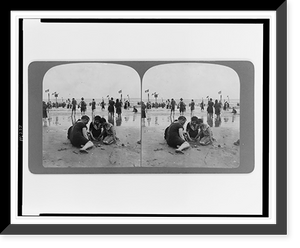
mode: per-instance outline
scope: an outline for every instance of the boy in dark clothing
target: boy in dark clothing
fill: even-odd
[[[95,140],[98,141],[100,140],[100,136],[102,131],[101,118],[98,114],[97,116],[95,116],[93,121],[90,124],[89,128],[91,140]]]
[[[192,99],[190,104],[191,116],[193,116],[195,107],[195,103],[193,99]]]
[[[84,115],[85,115],[86,107],[86,101],[85,103],[84,98],[81,98],[80,106],[81,110],[81,114]]]
[[[208,103],[207,112],[208,114],[212,119],[213,115],[213,111],[214,103],[213,102],[211,97]]]
[[[74,116],[75,119],[76,112],[77,100],[76,102],[75,98],[72,98],[72,102],[71,103],[72,107],[71,116],[75,115]]]
[[[91,107],[92,109],[92,116],[94,116],[95,108],[96,110],[96,104],[95,99],[92,99]]]
[[[179,104],[180,115],[183,115],[185,111],[185,103],[184,103],[182,98],[181,97]]]
[[[118,100],[120,99],[116,99],[115,108],[116,108],[116,112],[118,115],[118,117],[120,117],[122,112],[122,105],[121,101]]]
[[[114,117],[115,107],[115,101],[114,103],[113,98],[112,96],[110,101],[109,99],[109,104],[108,109],[109,115],[113,118]]]
[[[191,122],[188,123],[186,127],[186,133],[188,142],[189,141],[194,141],[199,140],[200,126],[200,124],[198,122],[198,118],[195,116],[194,115],[191,119]]]
[[[170,104],[170,110],[171,108],[170,116],[172,120],[172,117],[174,121],[175,117],[175,110],[176,102],[172,97]]]

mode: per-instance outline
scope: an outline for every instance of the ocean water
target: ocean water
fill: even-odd
[[[222,99],[222,103],[226,102],[225,101],[229,102],[231,108],[232,107],[239,107],[240,99],[229,99],[225,98],[227,99]],[[131,107],[132,106],[138,106],[140,101],[141,101],[141,98],[124,98],[123,96],[122,101],[124,102],[129,99]],[[156,100],[152,97],[149,98],[149,99],[151,103],[156,103],[154,102],[161,103],[166,103],[167,99],[157,98]],[[102,102],[102,98],[95,98],[96,103],[96,107],[100,107],[100,103]],[[84,98],[84,99],[88,106],[89,107],[92,102],[92,98]],[[202,101],[202,99],[193,99],[196,105],[196,107],[199,106]],[[188,106],[192,99],[183,99],[183,102]],[[62,98],[58,98],[57,101],[58,103],[66,102],[67,99]],[[108,102],[108,98],[103,99],[107,107]],[[208,101],[207,98],[203,99],[204,105],[205,103],[206,106]],[[56,100],[52,98],[50,100],[53,104]],[[78,105],[80,103],[81,99],[76,99]],[[145,98],[142,99],[145,103],[148,99],[144,97]],[[173,99],[178,103],[179,103],[180,99]],[[43,99],[43,101],[47,102],[48,100],[49,99]],[[118,98],[114,98],[115,101]],[[214,102],[217,99],[213,99]],[[170,99],[173,97],[169,98]]]
[[[170,110],[160,108],[147,110],[146,118],[142,120],[141,115],[140,109],[138,107],[138,113],[133,113],[132,109],[122,110],[121,118],[116,115],[116,113],[114,118],[108,118],[108,110],[101,110],[100,108],[96,108],[95,115],[99,115],[104,118],[118,128],[122,126],[125,127],[133,127],[140,128],[141,126],[145,127],[154,128],[164,128],[168,126],[173,120],[170,116]],[[240,115],[233,115],[228,111],[221,113],[221,118],[212,117],[214,118],[208,118],[205,110],[201,112],[200,108],[196,109],[194,114],[198,117],[203,119],[204,123],[206,123],[210,126],[214,128],[218,128],[223,127],[238,131],[240,127]],[[48,118],[43,119],[43,127],[52,127],[63,128],[65,129],[72,125],[71,113],[71,109],[61,109],[63,108],[55,109],[55,108],[49,110]],[[189,122],[191,117],[188,110],[185,114],[187,120],[186,124]],[[81,117],[80,110],[76,111],[76,119],[79,119]],[[86,112],[86,115],[92,116],[91,110],[89,108]],[[175,112],[175,119],[179,117],[179,112],[177,109]]]
[[[120,126],[129,127],[135,127],[139,128],[141,125],[141,115],[140,113],[136,113],[136,114],[132,112],[132,109],[128,110],[123,110],[122,113],[121,117],[117,117],[116,113],[114,118],[110,118],[109,119],[107,110],[96,109],[95,114],[105,118],[107,121],[118,127]],[[50,109],[49,112],[48,118],[44,118],[43,121],[43,127],[56,127],[67,128],[72,125],[71,112],[71,110],[64,110]],[[81,115],[79,110],[77,111],[76,112],[76,119],[80,119]],[[90,118],[92,115],[91,110],[87,110],[85,114],[89,116]],[[90,122],[86,125],[89,126],[91,121],[91,119]]]
[[[126,110],[122,108],[122,114],[121,118],[117,118],[117,115],[109,121],[116,126],[124,126],[139,127],[142,125],[146,127],[160,127],[158,126],[166,127],[171,123],[170,114],[170,110],[162,107],[154,108],[147,110],[146,119],[141,122],[141,111],[139,103],[141,98],[129,98],[131,107],[136,106],[138,110],[137,114],[133,114],[132,108]],[[219,119],[214,118],[212,119],[207,119],[206,106],[202,112],[200,106],[202,99],[194,99],[195,104],[195,115],[202,118],[204,122],[215,128],[222,127],[228,127],[239,131],[240,115],[231,115],[229,111]],[[71,109],[59,107],[60,108],[53,108],[49,110],[49,118],[43,120],[43,126],[62,127],[68,127],[72,125],[71,114]],[[107,111],[108,101],[107,97],[104,101],[106,103],[105,110],[102,110],[100,104],[103,98],[95,98],[96,106],[95,115],[100,115],[108,120],[108,113]],[[86,99],[87,107],[86,114],[91,117],[92,115],[91,105],[92,99],[88,98]],[[230,107],[235,107],[239,110],[239,99],[229,99]],[[191,99],[183,99],[187,106],[187,109],[185,115],[189,122],[190,116],[189,104]],[[76,118],[81,118],[80,108],[77,108],[76,114],[77,112]],[[158,103],[166,102],[166,99],[161,99],[157,98],[156,101]],[[176,119],[179,115],[179,110],[177,108],[174,115]],[[65,102],[66,99],[57,99],[58,104],[59,103]],[[149,99],[152,103],[156,103],[153,97]],[[207,99],[203,99],[205,105],[207,105]],[[123,98],[123,102],[129,99],[127,98]],[[174,100],[179,103],[179,98]],[[76,99],[79,105],[80,99]],[[55,102],[55,99],[51,99],[52,102]],[[143,100],[147,102],[147,99]],[[221,113],[223,113],[222,109]]]
[[[216,115],[212,118],[208,118],[206,111],[201,112],[200,109],[199,109],[194,112],[194,116],[196,116],[199,118],[203,119],[203,122],[209,125],[210,127],[214,128],[218,128],[223,127],[228,128],[239,131],[240,127],[240,115],[235,115],[230,113],[230,111],[226,111],[226,113],[221,114],[220,118],[216,118]],[[161,111],[158,109],[154,109],[149,111],[148,111],[146,115],[146,118],[143,124],[146,127],[165,127],[169,125],[174,119],[171,118],[169,112],[171,110],[165,111]],[[188,110],[184,115],[187,119],[187,121],[185,125],[185,127],[190,120],[191,116]],[[179,111],[175,111],[175,120],[179,115]]]

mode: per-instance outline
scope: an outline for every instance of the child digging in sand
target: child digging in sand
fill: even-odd
[[[211,130],[209,126],[210,125],[204,124],[202,119],[198,119],[197,123],[198,122],[200,126],[200,135],[203,137],[200,140],[200,144],[204,146],[212,144],[214,140],[212,131]]]
[[[116,142],[119,139],[116,136],[116,132],[114,126],[110,123],[108,121],[107,123],[105,118],[101,118],[101,121],[100,121],[103,128],[103,132],[101,133],[100,138],[102,137],[103,139],[103,143],[107,145],[109,145]]]
[[[92,142],[90,141],[89,141],[87,133],[87,127],[86,125],[89,121],[89,117],[85,115],[83,115],[80,120],[75,123],[70,132],[70,136],[69,137],[71,142],[73,146],[77,147],[81,147],[79,150],[79,151],[84,153],[88,153],[87,149],[88,149],[94,146]]]
[[[100,139],[101,132],[102,128],[102,126],[100,122],[101,122],[101,117],[98,115],[96,115],[93,120],[90,124],[89,128],[90,134],[90,139],[94,141],[99,141]]]
[[[186,129],[186,140],[189,141],[199,141],[201,137],[200,134],[200,125],[198,120],[200,120],[195,116],[194,115],[191,119],[191,121],[187,124]]]
[[[189,148],[190,146],[188,142],[186,141],[185,141],[183,133],[184,131],[183,127],[186,121],[186,118],[183,116],[179,116],[178,120],[175,120],[167,129],[165,133],[165,137],[168,145],[172,147],[177,148],[175,151],[177,153],[183,153],[183,150]]]

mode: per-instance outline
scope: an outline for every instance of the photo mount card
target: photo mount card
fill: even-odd
[[[28,66],[28,78],[29,94],[36,97],[29,97],[29,136],[36,138],[30,140],[29,149],[30,159],[29,168],[31,172],[36,174],[49,173],[251,173],[254,167],[254,65],[249,61],[35,61]],[[101,141],[93,139],[94,146],[83,154],[72,143],[68,136],[68,130],[73,124],[73,118],[80,119],[84,114],[90,117],[87,128],[93,124],[93,118],[97,115],[107,120],[113,125],[118,138],[114,144],[107,145]],[[213,140],[209,145],[201,144],[201,140],[189,140],[189,147],[178,155],[175,149],[169,146],[164,136],[166,128],[181,115],[186,118],[184,130],[192,117],[198,116],[211,131]],[[108,109],[110,100],[113,95],[119,101],[133,105],[125,109],[123,104],[120,114],[111,115]],[[220,104],[220,115],[216,114],[217,103],[215,104],[212,115],[208,114],[208,102],[212,101]],[[85,113],[80,112],[81,99],[88,101]],[[173,95],[177,102],[173,114],[169,102]],[[72,96],[77,96],[78,105],[72,111],[71,102]],[[180,114],[180,95],[184,98],[185,110]],[[147,102],[145,116],[141,115],[141,102]],[[161,97],[158,104],[153,92],[160,92]],[[38,105],[36,95],[45,105],[44,109]],[[191,99],[196,104],[191,112]],[[149,90],[152,86],[152,95],[150,101]],[[93,98],[95,102],[93,111],[91,102]],[[137,114],[132,110],[138,107]],[[179,92],[181,88],[185,93]],[[100,106],[103,101],[104,107]]]

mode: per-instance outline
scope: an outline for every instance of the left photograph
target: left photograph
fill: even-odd
[[[43,112],[42,133],[43,167],[48,168],[99,167],[140,167],[141,139],[140,134],[141,118],[139,109],[141,90],[139,76],[135,70],[127,66],[110,63],[70,63],[54,66],[45,73],[42,84],[43,92],[41,107]]]

